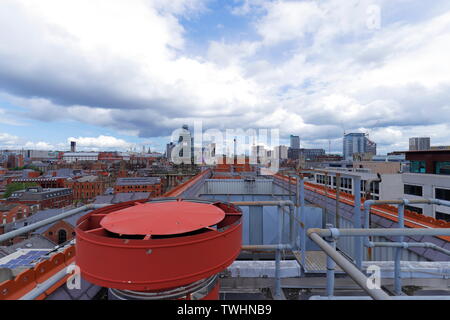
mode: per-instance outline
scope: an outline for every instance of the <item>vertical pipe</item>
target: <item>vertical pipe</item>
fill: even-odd
[[[352,180],[353,185],[354,201],[354,228],[361,229],[361,178],[356,176]],[[362,266],[362,237],[356,236],[354,239],[354,246],[355,258],[357,267],[361,270]]]
[[[282,219],[283,211],[281,206],[278,206],[278,238],[278,242],[279,246],[276,251],[275,264],[275,296],[277,297],[281,297],[281,279],[280,268],[281,252],[282,236],[283,230]]]
[[[328,207],[327,209],[328,203],[328,177],[329,179],[328,173],[325,173],[325,185],[324,183],[325,191],[325,199],[324,212],[324,216],[322,220],[322,225],[325,226],[328,222]]]
[[[395,292],[398,296],[402,293],[401,274],[401,261],[402,251],[403,251],[402,247],[399,247],[394,250],[396,250],[395,255],[395,266],[394,275],[395,283],[394,281]],[[404,212],[405,204],[400,204],[398,207],[398,228],[404,228]],[[397,240],[400,244],[401,243],[403,242],[404,238],[403,236],[398,236]]]
[[[340,192],[341,178],[340,173],[336,173],[336,209],[335,220],[335,224],[336,228],[339,228],[340,224],[340,216],[339,212],[340,206]]]
[[[370,229],[370,210],[371,206],[368,201],[372,201],[370,200],[366,200],[365,204],[364,213],[364,228],[369,229]],[[367,251],[368,261],[372,261],[372,249],[369,244],[371,243],[371,239],[370,236],[365,236],[364,239],[365,244],[367,247]]]
[[[306,233],[305,202],[305,194],[304,181],[304,177],[302,174],[300,177],[300,234],[301,258],[302,266],[305,270],[306,254]]]
[[[296,201],[295,206],[296,204],[295,211],[295,220],[299,221],[300,219],[300,180],[299,176],[297,176],[296,183]],[[298,249],[300,246],[300,244],[298,240],[299,233],[297,228],[294,228],[294,234],[296,241],[294,250]],[[295,222],[294,220],[294,224],[295,226]]]
[[[291,244],[293,251],[295,247],[295,239],[294,222],[294,215],[295,211],[294,210],[294,206],[289,206],[289,224],[290,228],[289,232],[290,238],[290,246]]]
[[[334,295],[335,272],[336,263],[335,262],[328,254],[327,257],[327,296],[329,297],[333,297]],[[325,239],[330,245],[335,251],[336,249],[336,242],[334,238],[330,237],[326,239]]]
[[[288,177],[289,181],[288,185],[289,189],[288,190],[289,196],[289,200],[293,201],[292,200],[292,196],[291,185],[291,176],[289,173]]]

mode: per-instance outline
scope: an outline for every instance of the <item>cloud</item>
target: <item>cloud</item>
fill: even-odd
[[[42,142],[28,142],[23,145],[24,150],[25,149],[38,150],[56,150],[57,148],[53,145],[49,143],[41,141]]]
[[[0,133],[0,146],[5,147],[9,147],[14,145],[19,141],[19,137],[5,133]]]
[[[25,99],[22,104],[31,106],[30,116],[49,119],[60,118],[62,113],[67,112],[66,117],[79,118],[78,113],[85,119],[111,117],[103,121],[115,128],[119,120],[125,121],[123,114],[135,113],[135,118],[145,122],[145,127],[156,126],[154,133],[169,119],[187,117],[210,117],[214,115],[238,115],[260,106],[262,94],[256,84],[246,79],[234,68],[221,68],[212,63],[179,55],[184,46],[184,29],[175,16],[189,9],[193,11],[199,1],[178,1],[174,4],[163,5],[169,2],[136,0],[129,4],[119,0],[67,1],[63,3],[51,0],[35,1],[22,0],[16,1],[6,0],[0,4],[0,36],[8,45],[0,46],[0,86],[11,95]],[[137,129],[135,124],[119,123],[120,129]],[[86,113],[84,108],[90,108],[95,113],[90,117],[85,117]],[[101,108],[105,110],[103,117],[95,117]],[[167,133],[174,123],[167,123],[164,129]],[[148,134],[143,126],[139,124],[143,136]],[[48,108],[51,113],[41,112]],[[60,109],[68,107],[68,112]]]
[[[10,117],[8,114],[7,110],[1,109],[0,110],[0,124],[12,125],[16,126],[20,126],[24,125],[23,123]]]
[[[67,139],[67,142],[75,141],[77,143],[77,147],[80,147],[86,149],[98,150],[111,149],[120,149],[125,150],[130,148],[133,144],[130,143],[122,139],[119,139],[112,136],[104,136],[102,135],[98,137],[80,137],[76,138],[72,137]]]
[[[446,123],[450,123],[450,65],[447,60],[450,49],[450,4],[443,0],[437,0],[434,7],[417,0],[394,1],[380,0],[269,1],[259,0],[233,1],[230,11],[248,23],[248,34],[235,37],[228,35],[228,27],[220,31],[227,35],[222,39],[209,39],[203,55],[194,55],[190,50],[194,41],[201,41],[188,34],[189,21],[209,11],[207,0],[135,0],[125,3],[120,0],[39,0],[3,0],[0,5],[0,96],[28,111],[15,111],[16,116],[49,122],[69,119],[122,132],[129,132],[142,138],[169,136],[174,129],[195,120],[203,120],[204,128],[279,128],[284,136],[300,134],[305,145],[328,148],[328,140],[338,141],[344,131],[369,131],[385,151],[406,146],[408,134],[415,135],[413,127],[441,142],[450,139]],[[374,4],[381,8],[381,29],[368,28],[369,8]],[[97,138],[84,138],[88,147],[109,146]],[[114,141],[111,148],[124,147],[127,141]],[[0,111],[1,119],[14,118]],[[215,21],[210,29],[215,29],[223,21]]]

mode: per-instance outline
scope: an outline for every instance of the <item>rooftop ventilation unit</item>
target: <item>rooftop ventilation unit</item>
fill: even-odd
[[[184,200],[167,198],[143,202],[128,202],[110,206],[94,211],[80,219],[77,224],[76,262],[84,279],[98,285],[109,288],[110,298],[126,300],[182,299],[219,299],[219,283],[217,274],[230,265],[240,253],[242,238],[242,213],[240,209],[229,203],[198,200]]]

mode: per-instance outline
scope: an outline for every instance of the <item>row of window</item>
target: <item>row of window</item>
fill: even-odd
[[[316,181],[318,184],[327,185],[331,185],[331,181],[333,181],[333,186],[336,187],[337,183],[337,179],[336,177],[321,175],[317,175],[316,177]],[[352,189],[352,179],[350,178],[340,177],[340,181],[341,179],[340,188],[347,189]],[[370,186],[370,192],[375,194],[379,194],[379,182],[372,182]],[[362,180],[360,190],[364,192],[366,191],[366,181]]]
[[[406,184],[404,186],[404,194],[418,196],[423,196],[423,188],[422,186]],[[450,201],[450,189],[435,188],[435,199]]]
[[[437,211],[436,210],[435,217],[436,219],[445,221],[450,222],[450,214]],[[408,206],[405,206],[405,209],[410,211],[415,212],[419,214],[423,214],[423,209],[418,207],[410,206],[406,205]]]
[[[435,162],[434,165],[434,172],[435,174],[446,175],[450,175],[450,162],[448,161],[444,161],[442,162]],[[426,162],[424,161],[411,161],[410,164],[410,172],[415,173],[426,173]]]

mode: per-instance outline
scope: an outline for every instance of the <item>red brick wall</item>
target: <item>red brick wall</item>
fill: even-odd
[[[18,204],[18,205],[9,211],[7,212],[0,212],[0,224],[9,223],[15,222],[14,221],[14,217],[15,219],[16,220],[20,220],[25,218],[31,215],[32,213],[31,208],[26,205]]]
[[[95,197],[104,193],[106,189],[106,185],[104,181],[97,181],[93,182],[66,182],[65,187],[73,190],[73,200],[86,200],[95,198]]]
[[[68,223],[64,221],[59,221],[52,226],[44,232],[41,235],[45,237],[56,244],[59,244],[59,231],[62,230],[66,231],[67,239],[67,241],[74,239],[75,236],[73,234],[75,231],[73,227]]]

